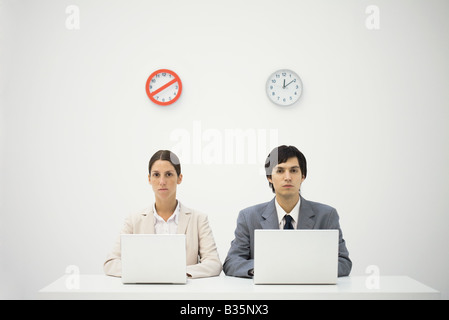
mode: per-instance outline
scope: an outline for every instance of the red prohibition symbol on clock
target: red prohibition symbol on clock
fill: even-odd
[[[148,78],[146,84],[146,92],[151,101],[158,105],[165,106],[169,105],[173,103],[178,100],[181,94],[182,90],[182,84],[181,80],[178,75],[174,72],[170,70],[166,69],[161,69],[152,73]]]

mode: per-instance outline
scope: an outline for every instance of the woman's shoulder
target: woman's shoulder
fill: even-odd
[[[190,215],[191,217],[191,218],[199,220],[207,220],[208,215],[202,211],[200,210],[194,209],[190,207],[183,205],[180,201],[180,213],[183,214]]]
[[[134,222],[139,221],[148,217],[151,217],[153,214],[153,210],[151,206],[150,206],[128,214],[127,219],[128,220],[132,222]]]

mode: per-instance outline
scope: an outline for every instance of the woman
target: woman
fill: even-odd
[[[180,233],[186,235],[186,271],[188,277],[195,278],[218,276],[222,269],[222,264],[219,258],[212,232],[209,225],[207,216],[184,206],[176,198],[177,185],[182,182],[181,166],[178,157],[169,150],[160,150],[154,154],[150,160],[148,180],[153,189],[155,196],[155,204],[150,208],[129,216],[126,220],[121,234],[171,234]],[[119,237],[112,251],[104,264],[104,270],[107,275],[121,277],[121,250]]]

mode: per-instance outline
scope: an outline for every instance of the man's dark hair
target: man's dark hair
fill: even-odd
[[[271,179],[272,175],[272,171],[274,167],[275,167],[279,164],[284,163],[290,158],[297,157],[300,169],[304,178],[306,178],[307,174],[307,164],[305,156],[294,146],[289,146],[283,145],[273,149],[267,157],[265,164],[266,177]],[[269,185],[272,189],[273,193],[276,193],[273,184],[269,181]]]
[[[170,162],[173,165],[178,177],[181,173],[181,167],[179,158],[172,152],[168,150],[159,150],[152,156],[149,162],[148,171],[149,169],[149,174],[151,174],[151,169],[154,163],[158,160],[165,160]]]

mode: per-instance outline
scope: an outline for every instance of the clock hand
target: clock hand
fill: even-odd
[[[286,85],[285,84],[285,79],[284,81],[284,89],[286,87],[293,82],[295,81],[293,80]]]
[[[285,85],[285,78],[283,84],[283,90],[286,86]]]

